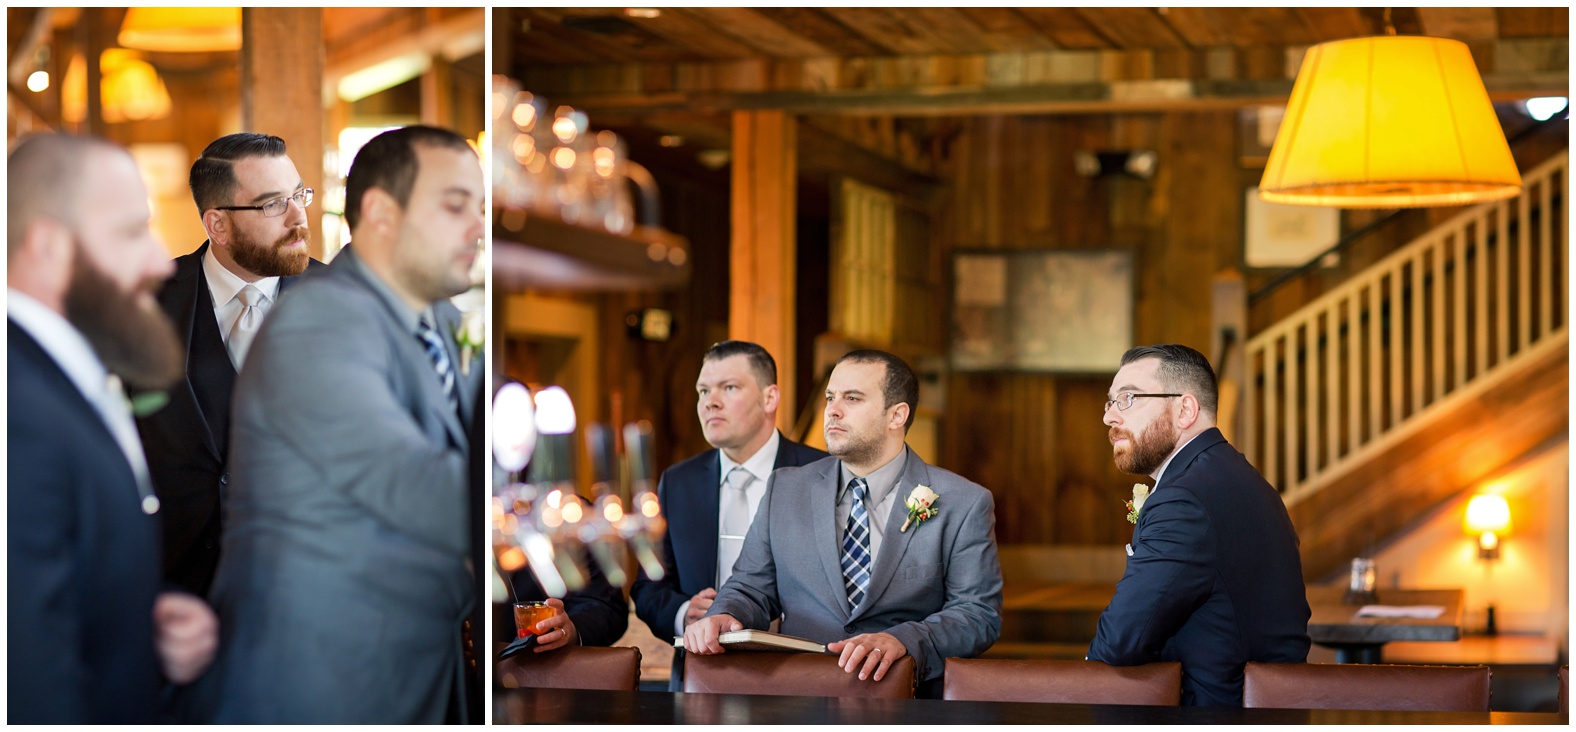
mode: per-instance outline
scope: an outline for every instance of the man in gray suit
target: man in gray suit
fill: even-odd
[[[222,619],[220,660],[194,692],[193,719],[232,723],[435,723],[464,720],[461,627],[474,600],[468,556],[467,425],[484,369],[463,369],[454,337],[460,314],[446,299],[466,290],[484,227],[482,172],[465,139],[444,129],[409,127],[380,134],[360,150],[348,176],[346,210],[354,245],[281,298],[252,345],[236,388],[231,443],[232,481],[222,557],[212,596]]]
[[[703,655],[722,653],[719,633],[746,628],[765,629],[773,618],[783,614],[782,633],[827,643],[844,670],[863,679],[881,680],[893,662],[907,654],[914,657],[922,694],[938,693],[945,658],[977,656],[999,637],[1002,581],[994,534],[993,498],[988,490],[949,471],[927,465],[903,443],[918,396],[918,379],[903,360],[882,351],[860,350],[843,356],[827,385],[824,430],[831,457],[800,467],[781,468],[774,472],[731,577],[724,583],[706,616],[685,628],[685,650]]]

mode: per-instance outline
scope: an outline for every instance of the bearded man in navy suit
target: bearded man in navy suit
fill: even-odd
[[[307,254],[310,237],[306,208],[313,200],[278,136],[247,132],[223,136],[210,144],[191,168],[189,184],[208,239],[195,251],[174,259],[175,273],[158,294],[159,304],[174,323],[185,350],[185,377],[170,390],[168,406],[137,421],[162,507],[165,579],[198,595],[207,595],[219,562],[222,507],[230,479],[228,468],[230,409],[235,382],[251,340],[272,305],[309,266],[323,266]]]
[[[1124,355],[1109,392],[1104,417],[1117,466],[1125,472],[1152,476],[1156,487],[1139,508],[1126,570],[1114,597],[1101,616],[1087,658],[1115,665],[1138,665],[1158,661],[1179,661],[1183,667],[1182,705],[1241,707],[1245,662],[1305,663],[1310,641],[1306,628],[1310,614],[1302,578],[1297,536],[1280,496],[1215,427],[1218,389],[1215,374],[1202,353],[1182,345],[1159,345],[1131,349]]]
[[[122,383],[154,390],[176,382],[181,372],[178,338],[152,296],[171,270],[167,253],[153,233],[147,191],[133,159],[121,148],[96,138],[46,134],[25,138],[8,157],[7,252],[8,379],[7,552],[7,722],[21,724],[158,723],[168,684],[188,684],[211,662],[218,637],[215,615],[200,598],[162,587],[159,566],[159,505]]]
[[[780,397],[774,358],[763,348],[755,343],[729,340],[715,344],[706,352],[697,382],[697,411],[706,439],[714,448],[677,464],[663,473],[658,486],[659,501],[669,526],[663,541],[665,577],[655,582],[641,572],[631,590],[637,614],[658,638],[683,635],[686,626],[703,616],[711,605],[717,590],[730,575],[772,472],[779,468],[804,465],[828,456],[825,452],[786,439],[774,427]],[[675,651],[671,689],[680,690],[682,651]]]

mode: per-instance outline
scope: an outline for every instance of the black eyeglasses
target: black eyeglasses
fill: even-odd
[[[1176,397],[1184,396],[1182,394],[1170,393],[1142,393],[1122,392],[1114,399],[1107,400],[1104,405],[1103,413],[1108,412],[1114,404],[1120,411],[1124,411],[1131,407],[1136,398],[1149,397],[1157,398]]]
[[[255,210],[260,211],[264,217],[277,217],[283,215],[287,209],[289,201],[295,200],[304,208],[312,203],[315,191],[311,188],[305,188],[290,196],[276,198],[256,206],[218,206],[214,209],[228,211],[237,210]]]

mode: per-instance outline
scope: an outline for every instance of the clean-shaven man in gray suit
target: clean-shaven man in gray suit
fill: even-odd
[[[881,680],[892,663],[906,654],[914,657],[922,694],[937,695],[946,657],[973,657],[991,646],[1000,633],[1002,580],[994,533],[993,497],[987,489],[951,472],[928,465],[903,443],[918,397],[918,380],[904,361],[883,351],[859,350],[840,358],[827,385],[824,430],[831,457],[800,467],[781,468],[774,472],[733,571],[705,616],[685,629],[685,650],[704,655],[724,652],[717,635],[742,628],[765,629],[773,618],[783,614],[782,633],[827,643],[830,651],[840,654],[839,666],[862,679]],[[910,520],[909,498],[927,492],[935,493],[928,518]]]
[[[253,343],[236,387],[231,444],[232,482],[222,557],[212,596],[221,618],[220,660],[194,690],[191,719],[225,723],[438,723],[464,720],[461,627],[474,601],[467,524],[467,425],[484,369],[463,370],[453,334],[461,317],[448,298],[466,290],[484,227],[483,178],[477,157],[463,138],[447,130],[409,126],[374,137],[358,154],[347,179],[346,215],[354,240],[322,273],[310,274],[279,301]]]

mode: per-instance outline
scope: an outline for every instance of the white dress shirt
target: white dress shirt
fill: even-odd
[[[227,348],[232,333],[245,308],[238,295],[243,288],[250,284],[263,294],[263,302],[258,305],[261,314],[265,316],[278,297],[279,277],[264,277],[251,284],[230,271],[217,261],[211,242],[203,258],[203,266],[221,335]]]
[[[743,492],[751,524],[765,493],[767,481],[773,472],[780,443],[780,433],[774,428],[767,442],[741,464],[734,461],[722,450],[718,451],[720,466],[719,482],[718,543],[718,566],[714,588],[720,588],[732,571],[731,563],[726,567],[722,566],[725,557],[731,555],[736,556],[743,543],[742,537],[734,540],[723,535],[722,517],[727,516],[733,503],[738,500],[738,494],[727,486],[728,475],[736,467],[742,467],[748,474],[748,482]],[[687,601],[679,608],[675,621],[676,634],[683,635],[684,619],[691,602]]]

